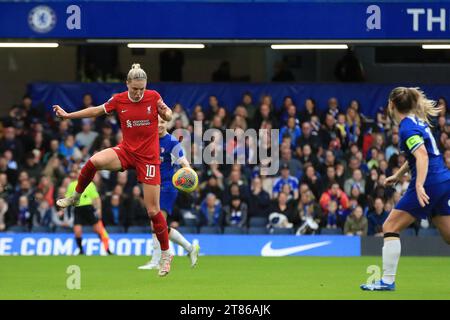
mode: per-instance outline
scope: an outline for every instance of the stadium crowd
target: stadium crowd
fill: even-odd
[[[172,227],[186,226],[195,231],[201,230],[252,233],[341,234],[380,235],[383,222],[408,186],[409,176],[404,176],[401,182],[393,187],[384,187],[384,180],[398,169],[405,160],[398,147],[398,128],[391,121],[384,107],[379,109],[374,120],[361,113],[359,103],[355,100],[346,105],[330,96],[327,106],[316,106],[315,100],[295,101],[290,97],[285,98],[282,106],[275,106],[270,95],[255,97],[247,91],[231,113],[215,96],[210,96],[208,105],[192,107],[192,114],[188,114],[180,103],[173,106],[174,116],[168,124],[170,133],[179,128],[186,128],[195,136],[193,120],[202,121],[203,129],[216,128],[223,132],[228,128],[279,129],[279,172],[272,176],[260,175],[262,167],[255,165],[193,164],[200,180],[198,189],[191,194],[179,193],[170,223]],[[74,224],[71,210],[57,211],[54,200],[63,196],[69,183],[76,178],[80,167],[97,151],[116,145],[122,138],[118,121],[114,115],[103,116],[97,119],[59,120],[41,104],[25,96],[20,104],[13,106],[0,122],[0,231],[28,230],[39,231],[69,228]],[[102,199],[101,216],[106,227],[116,226],[124,230],[137,226],[148,226],[149,221],[143,203],[141,189],[133,170],[115,173],[100,171],[94,180]],[[433,133],[446,164],[450,169],[450,113],[445,98],[440,98],[438,102],[445,109],[434,121]],[[253,156],[251,146],[256,143],[270,153],[271,141],[269,136],[257,142],[247,138],[244,148],[234,142],[215,147],[229,154],[244,154],[247,160]],[[94,105],[90,94],[85,94],[80,109]],[[430,226],[429,222],[423,221],[411,226],[413,230]],[[192,145],[194,149],[206,146]]]

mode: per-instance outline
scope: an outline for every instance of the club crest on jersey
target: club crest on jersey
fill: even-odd
[[[147,114],[151,114],[151,106],[148,106],[147,109]]]
[[[161,147],[160,149],[160,153],[164,153],[165,149],[166,148]]]

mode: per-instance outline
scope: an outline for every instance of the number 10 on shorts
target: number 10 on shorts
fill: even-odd
[[[155,175],[156,170],[155,165],[148,165],[147,163],[146,168],[146,177],[152,178],[156,176]]]

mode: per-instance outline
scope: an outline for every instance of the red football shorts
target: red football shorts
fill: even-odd
[[[138,182],[151,185],[161,185],[160,170],[160,165],[151,163],[146,157],[139,156],[125,148],[120,144],[112,148],[117,154],[122,166],[122,170],[126,170],[132,168],[136,169],[137,178]]]

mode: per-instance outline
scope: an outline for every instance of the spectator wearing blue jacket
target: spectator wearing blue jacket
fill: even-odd
[[[222,226],[222,206],[220,201],[213,193],[209,193],[206,197],[202,202],[200,206],[199,214],[199,218],[200,226]]]
[[[299,198],[299,180],[295,177],[290,175],[289,166],[287,163],[284,163],[281,168],[280,170],[281,172],[281,176],[274,181],[272,195],[273,199],[277,199],[279,194],[283,191],[283,186],[287,184],[290,186],[290,194],[295,201]]]
[[[300,126],[296,123],[296,119],[293,117],[289,117],[287,121],[287,125],[283,126],[280,130],[280,139],[279,137],[280,143],[280,145],[284,136],[290,136],[291,138],[291,146],[294,151],[296,147],[297,138],[298,139],[301,135],[301,131]]]
[[[374,209],[367,213],[368,223],[368,235],[381,236],[383,235],[383,232],[382,227],[384,223],[388,216],[388,211],[387,213],[384,209],[384,202],[382,198],[378,197],[377,197],[374,202]]]

